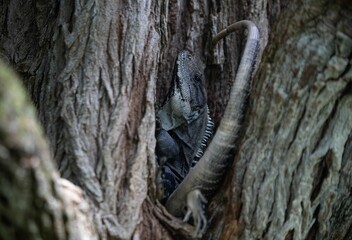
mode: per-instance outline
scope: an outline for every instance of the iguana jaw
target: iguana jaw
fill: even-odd
[[[194,58],[189,52],[184,50],[179,53],[175,66],[176,74],[174,74],[175,79],[173,81],[168,97],[160,110],[157,114],[161,123],[161,127],[167,131],[174,129],[184,124],[189,124],[196,119],[207,110],[206,102],[206,98],[204,86],[204,78],[202,73],[198,66],[198,64]]]

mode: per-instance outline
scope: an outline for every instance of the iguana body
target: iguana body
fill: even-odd
[[[236,30],[244,28],[248,29],[247,41],[234,84],[231,90],[230,98],[220,125],[211,143],[204,154],[199,161],[193,168],[189,168],[189,161],[187,167],[188,173],[167,200],[166,207],[170,213],[176,216],[182,216],[184,207],[188,207],[187,218],[192,214],[195,223],[197,227],[194,235],[204,231],[206,224],[206,220],[203,213],[201,204],[205,202],[203,195],[210,196],[217,190],[229,164],[229,155],[234,148],[234,144],[237,138],[242,118],[244,103],[247,97],[250,86],[250,81],[258,50],[259,42],[259,33],[257,28],[252,22],[244,20],[233,24],[218,34],[213,40],[214,44],[228,34]],[[159,114],[161,127],[168,131],[187,125],[189,126],[194,122],[198,124],[181,133],[181,138],[185,135],[190,139],[194,138],[196,142],[200,142],[205,131],[204,127],[207,121],[207,115],[205,99],[201,98],[201,108],[192,108],[189,104],[185,104],[181,96],[187,95],[188,99],[187,101],[191,103],[198,100],[200,96],[205,96],[204,83],[199,84],[195,84],[192,77],[188,76],[193,76],[192,71],[185,75],[178,75],[178,81],[173,84],[171,92],[162,109],[162,114]],[[195,87],[197,93],[203,93],[198,95],[193,94],[189,94],[185,85]],[[182,148],[188,145],[187,142],[175,140],[174,143]],[[187,66],[188,61],[180,62],[187,69],[193,70],[195,68]],[[195,146],[191,145],[189,147],[193,149],[193,154]],[[176,139],[171,133],[171,139]],[[177,102],[181,99],[181,103]]]
[[[164,198],[168,198],[169,196],[180,183],[188,173],[190,169],[199,159],[203,153],[207,139],[210,135],[213,124],[210,118],[206,101],[206,93],[204,85],[204,77],[202,72],[193,56],[187,51],[181,51],[178,56],[175,66],[175,72],[170,90],[165,101],[157,115],[158,117],[161,129],[157,132],[157,155],[159,159],[165,157],[165,161],[161,164],[163,169],[165,192]]]

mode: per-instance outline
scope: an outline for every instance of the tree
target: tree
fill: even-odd
[[[20,87],[11,85],[15,77],[1,74],[0,100],[6,114],[14,112],[13,118],[1,118],[0,127],[1,165],[8,166],[9,171],[1,171],[1,200],[13,207],[0,210],[4,233],[12,234],[13,238],[24,236],[65,239],[89,238],[120,239],[140,238],[145,239],[171,238],[170,232],[187,235],[188,226],[169,218],[155,199],[156,191],[154,179],[156,168],[154,152],[155,112],[166,93],[172,77],[173,62],[178,51],[184,48],[189,49],[206,64],[209,104],[217,124],[226,105],[226,98],[222,98],[235,74],[244,34],[228,38],[212,52],[209,48],[211,37],[222,28],[239,19],[250,19],[258,24],[262,38],[261,59],[253,82],[241,140],[236,151],[231,169],[225,178],[223,187],[210,203],[208,214],[211,221],[206,237],[217,239],[347,239],[352,225],[352,218],[347,214],[351,209],[351,175],[352,123],[351,71],[352,32],[351,5],[346,1],[329,1],[310,0],[305,2],[235,1],[150,2],[144,1],[17,1],[4,0],[0,4],[0,50],[2,58],[13,66],[21,77],[37,110],[37,115],[48,140],[49,151],[39,131],[29,129],[36,124],[33,116],[22,109],[30,108],[25,100],[15,100],[23,94],[8,95]],[[30,122],[29,126],[18,124],[14,131],[8,131],[11,121]],[[16,171],[24,171],[23,179],[17,177]],[[23,195],[31,201],[16,202]],[[56,168],[63,180],[58,177],[52,163],[56,163]],[[22,141],[8,141],[14,136]],[[16,206],[23,206],[19,212],[14,210]],[[27,162],[22,159],[40,159]],[[79,186],[83,191],[73,186],[70,182]]]

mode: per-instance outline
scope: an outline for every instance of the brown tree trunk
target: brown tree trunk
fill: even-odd
[[[212,201],[208,214],[212,218],[207,234],[211,239],[345,239],[351,226],[351,217],[342,213],[350,211],[352,127],[351,68],[351,6],[341,1],[334,2],[311,0],[304,3],[260,1],[161,1],[17,1],[3,0],[0,5],[0,55],[13,65],[20,74],[37,108],[39,117],[49,142],[51,154],[62,177],[81,187],[93,218],[92,227],[102,239],[164,239],[172,238],[154,214],[156,189],[154,181],[156,167],[154,152],[155,111],[163,100],[172,78],[172,70],[177,52],[182,49],[189,49],[206,64],[209,104],[214,120],[218,122],[226,104],[229,86],[234,78],[245,35],[241,34],[228,38],[212,52],[209,48],[212,36],[227,25],[241,19],[250,19],[258,24],[261,34],[261,51],[269,44],[258,67],[258,71],[253,84],[242,139],[232,167],[226,177],[223,188]],[[66,236],[73,239],[74,230]]]

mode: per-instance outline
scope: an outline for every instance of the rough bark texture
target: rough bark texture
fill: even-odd
[[[38,109],[38,114],[50,143],[51,151],[61,175],[81,187],[84,191],[94,213],[95,222],[101,238],[113,237],[127,239],[131,237],[137,225],[143,219],[142,204],[146,199],[149,185],[153,191],[154,159],[154,110],[156,67],[158,56],[158,34],[153,26],[158,22],[158,13],[152,14],[156,5],[144,1],[143,12],[139,10],[142,2],[60,1],[43,2],[33,1],[4,1],[1,6],[3,33],[1,40],[2,54],[25,78],[26,84]]]
[[[228,178],[230,189],[222,192],[226,197],[214,201],[219,219],[214,221],[214,233],[222,233],[221,239],[349,239],[352,220],[346,213],[351,211],[351,194],[349,190],[351,173],[352,107],[352,72],[351,65],[352,43],[352,29],[351,8],[331,2],[317,1],[310,1],[306,4],[296,3],[289,4],[272,30],[268,48],[265,52],[254,83],[249,112],[247,116],[248,125],[232,171],[233,176]]]
[[[2,0],[0,4],[0,55],[20,73],[37,108],[39,117],[49,142],[51,152],[61,176],[80,186],[94,216],[94,224],[101,239],[166,239],[171,237],[155,216],[164,216],[176,225],[181,224],[163,213],[163,208],[155,204],[155,184],[154,135],[155,111],[165,96],[170,83],[174,61],[179,50],[184,49],[190,50],[206,65],[209,105],[216,124],[221,117],[234,76],[242,47],[243,38],[241,34],[228,38],[212,52],[209,48],[211,39],[220,29],[237,20],[250,19],[257,23],[261,33],[262,50],[268,44],[255,79],[244,126],[245,132],[232,168],[225,180],[224,187],[213,200],[208,215],[213,217],[208,232],[208,238],[232,239],[345,239],[351,227],[351,194],[351,150],[352,146],[351,121],[351,8],[347,1],[287,1],[169,1],[36,1]]]
[[[34,108],[29,104],[28,97],[16,76],[0,60],[0,187],[0,239],[94,239],[98,239],[89,209],[89,205],[84,201],[82,191],[67,180],[60,179],[50,157],[47,145],[37,121]]]

